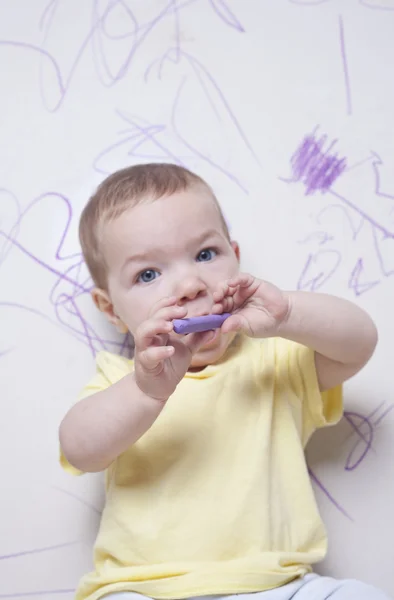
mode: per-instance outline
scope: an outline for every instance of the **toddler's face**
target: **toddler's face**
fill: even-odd
[[[197,190],[189,190],[152,202],[136,206],[105,226],[102,241],[108,268],[108,292],[113,311],[133,335],[141,322],[149,318],[153,305],[164,297],[175,296],[188,310],[187,316],[196,316],[210,313],[213,305],[213,293],[220,282],[234,276],[239,270],[239,254],[237,244],[227,239],[218,209],[208,192]],[[219,334],[212,342],[200,350],[193,360],[192,367],[201,367],[216,361],[222,356],[233,338],[233,334]]]

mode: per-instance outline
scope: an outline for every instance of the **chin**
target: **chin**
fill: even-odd
[[[219,334],[217,339],[203,347],[193,356],[190,367],[193,368],[203,368],[220,360],[227,350],[228,347],[236,334],[230,333],[232,334]]]

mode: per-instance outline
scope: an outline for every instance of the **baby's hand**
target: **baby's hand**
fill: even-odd
[[[214,302],[213,313],[229,312],[234,313],[223,324],[221,328],[222,332],[241,331],[252,337],[268,337],[276,335],[279,327],[289,315],[289,301],[287,295],[274,285],[256,278],[248,274],[242,273],[222,283],[213,294]]]
[[[147,395],[165,402],[175,390],[177,385],[183,378],[190,365],[193,354],[213,337],[214,331],[195,333],[177,338],[175,334],[171,339],[170,334],[173,329],[173,320],[184,318],[187,313],[187,309],[178,305],[176,296],[163,299],[153,307],[150,318],[142,323],[137,330],[135,336],[135,353],[134,358],[136,382],[140,389]]]

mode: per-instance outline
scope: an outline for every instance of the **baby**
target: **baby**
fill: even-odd
[[[127,168],[109,176],[91,197],[80,218],[80,238],[84,256],[95,285],[92,300],[119,332],[131,332],[135,341],[134,361],[102,351],[97,357],[97,372],[60,425],[61,464],[71,473],[106,471],[106,503],[94,552],[95,570],[81,579],[76,600],[135,600],[139,598],[175,599],[220,595],[259,594],[259,600],[385,599],[384,592],[352,580],[339,581],[312,573],[312,565],[325,557],[327,541],[325,529],[317,509],[304,456],[304,447],[315,429],[339,422],[342,412],[341,384],[359,371],[371,357],[377,341],[377,331],[369,316],[355,304],[326,294],[282,291],[272,284],[240,271],[240,247],[230,237],[227,225],[212,190],[200,177],[175,164],[145,164]],[[174,332],[173,320],[225,312],[231,313],[219,329],[182,335]]]

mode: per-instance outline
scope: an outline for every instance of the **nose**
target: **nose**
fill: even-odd
[[[197,275],[183,277],[177,282],[175,294],[177,296],[179,304],[183,305],[202,296],[206,295],[207,288],[205,284]]]

